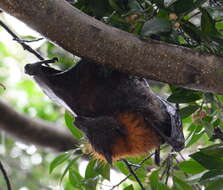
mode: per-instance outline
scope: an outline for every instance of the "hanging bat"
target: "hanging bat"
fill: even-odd
[[[127,157],[133,157],[142,155],[153,149],[157,149],[161,144],[166,143],[170,145],[174,151],[180,151],[184,146],[184,138],[180,116],[178,110],[167,101],[153,93],[149,87],[145,79],[123,73],[92,62],[85,59],[83,59],[71,68],[65,71],[60,71],[50,67],[41,62],[33,64],[29,64],[25,66],[25,72],[32,76],[46,94],[54,101],[63,106],[73,114],[75,118],[75,125],[84,132],[89,141],[89,147],[96,157],[111,163]]]

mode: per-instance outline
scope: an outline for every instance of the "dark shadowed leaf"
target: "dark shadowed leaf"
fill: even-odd
[[[150,176],[150,181],[151,189],[154,190],[170,190],[170,189],[167,185],[160,183],[159,178],[159,170],[157,170],[153,172]]]
[[[203,166],[208,169],[213,170],[211,169],[222,170],[223,168],[223,146],[222,144],[218,144],[202,149],[200,149],[200,151],[195,153],[189,156],[198,162]]]
[[[167,100],[173,103],[186,103],[193,102],[202,98],[201,93],[199,92],[194,91],[186,89],[181,88],[177,88],[173,91],[172,95],[169,96]]]
[[[206,168],[205,168],[197,162],[193,160],[187,160],[189,161],[184,161],[179,164],[178,167],[183,171],[190,174],[197,174],[202,172],[206,170]]]
[[[194,190],[191,186],[181,179],[175,176],[173,178],[173,182],[176,189],[179,190]]]
[[[185,32],[195,41],[200,42],[202,39],[203,35],[201,30],[195,25],[188,21],[184,20],[181,21],[181,26],[184,31]]]
[[[190,10],[195,6],[193,0],[185,0],[187,1],[183,0],[178,0],[174,2],[170,7],[173,11],[174,12],[178,14],[186,12]]]
[[[211,170],[207,172],[203,174],[203,175],[200,180],[200,183],[207,184],[205,183],[209,183],[215,181],[219,179],[223,179],[223,170]]]
[[[159,8],[162,8],[164,5],[164,0],[151,0],[151,2],[156,4]]]
[[[149,36],[153,34],[159,35],[158,34],[166,33],[170,32],[172,28],[171,25],[170,21],[167,19],[158,18],[154,18],[150,20],[145,23],[142,28],[141,35],[144,36]]]
[[[185,107],[180,110],[181,118],[184,119],[188,117],[192,114],[198,109],[199,109],[200,106],[196,105],[190,105],[186,107]]]
[[[129,7],[131,12],[141,12],[142,10],[142,9],[139,4],[137,0],[128,0],[128,7]]]
[[[202,32],[206,35],[208,35],[213,36],[218,34],[217,29],[215,27],[215,22],[212,18],[210,14],[209,14],[207,10],[202,8],[201,10],[202,14],[201,19],[201,26]]]
[[[207,190],[223,190],[223,179],[219,179],[211,183],[207,186],[208,187],[204,189]]]

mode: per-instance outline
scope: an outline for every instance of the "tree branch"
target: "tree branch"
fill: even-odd
[[[3,175],[5,182],[7,186],[7,190],[12,190],[10,181],[6,171],[4,168],[4,167],[1,161],[0,162],[0,169]]]
[[[60,127],[57,127],[53,124],[43,121],[34,119],[30,119],[30,118],[17,112],[10,107],[5,103],[0,100],[0,113],[1,117],[0,122],[0,130],[2,130],[15,137],[23,141],[37,145],[43,146],[44,147],[48,147],[58,151],[64,151],[76,148],[78,141],[74,139],[74,137],[67,132],[57,129]]]
[[[151,79],[198,90],[223,94],[223,58],[218,56],[203,54],[193,50],[168,44],[150,40],[146,41],[142,41],[133,35],[104,24],[97,20],[86,15],[62,0],[0,0],[0,8],[21,20],[53,42],[57,44],[73,54],[87,58],[100,64],[104,64],[128,73],[134,75],[142,76]]]

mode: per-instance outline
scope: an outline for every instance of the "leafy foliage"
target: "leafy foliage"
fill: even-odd
[[[143,163],[136,173],[146,188],[150,190],[197,190],[201,189],[210,190],[220,190],[223,186],[223,111],[223,96],[189,90],[184,88],[160,84],[152,86],[168,96],[168,101],[179,104],[186,138],[186,147],[181,154],[167,154],[171,151],[164,145],[161,152],[161,166],[156,166],[151,158],[144,161],[144,157],[128,159],[134,164]],[[130,0],[125,5],[126,1],[116,0],[77,0],[72,4],[91,16],[95,17],[105,23],[134,34],[143,40],[152,39],[166,42],[218,55],[223,55],[223,9],[220,5],[223,1],[215,0]],[[42,163],[37,166],[28,167],[32,173],[28,175],[27,180],[16,173],[27,173],[22,169],[16,167],[12,173],[13,179],[18,179],[14,183],[15,189],[19,189],[25,184],[28,189],[48,189],[51,184],[61,181],[64,190],[82,190],[111,189],[115,184],[108,183],[112,180],[112,171],[108,164],[91,159],[86,163],[79,152],[86,153],[83,140],[84,136],[73,124],[73,119],[68,112],[64,112],[43,96],[34,83],[26,78],[19,79],[17,82],[11,83],[7,80],[12,75],[8,72],[10,66],[6,64],[5,59],[9,57],[16,62],[29,62],[22,53],[13,54],[6,43],[0,43],[0,70],[6,72],[0,72],[0,83],[7,84],[7,92],[0,87],[0,95],[12,103],[16,108],[32,117],[36,117],[51,121],[65,123],[74,137],[80,140],[80,149],[74,150],[56,156],[42,150],[38,150],[38,155],[41,155]],[[58,56],[61,63],[59,67],[63,69],[68,67],[76,61],[75,57],[48,42],[43,42],[37,49],[49,58]],[[7,137],[5,146],[8,151],[4,154],[11,165],[12,159],[15,166],[21,165],[28,158],[27,150],[19,148],[16,142]],[[132,176],[120,186],[125,190],[140,189]],[[126,177],[129,173],[123,162],[118,162],[113,165],[119,172],[115,174],[121,180],[120,173]],[[12,158],[14,149],[21,152],[16,158],[22,157],[20,161]],[[44,187],[34,182],[46,177],[43,181]],[[24,100],[18,97],[22,92],[25,96]],[[79,167],[85,162],[87,167]],[[2,135],[1,140],[6,139]],[[47,158],[50,157],[51,164]],[[50,174],[46,172],[49,168]]]

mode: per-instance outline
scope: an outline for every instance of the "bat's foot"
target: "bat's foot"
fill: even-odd
[[[45,64],[46,66],[50,66],[47,64],[52,63],[54,63],[58,61],[58,58],[54,57],[54,58],[46,60],[41,60],[41,61],[30,64],[26,64],[24,70],[25,68],[25,73],[29,75],[34,75],[38,72],[38,68],[39,69],[41,65]]]

